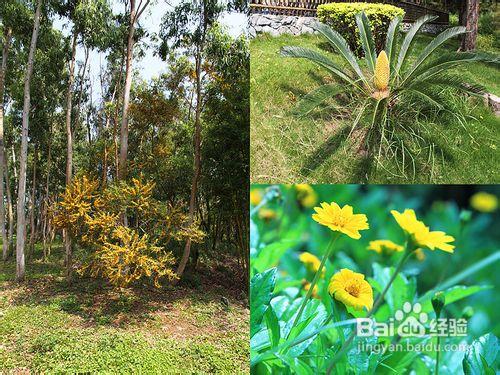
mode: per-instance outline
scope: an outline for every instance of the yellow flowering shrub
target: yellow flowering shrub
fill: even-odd
[[[384,44],[386,32],[391,21],[395,17],[399,17],[403,18],[405,11],[401,8],[389,4],[358,2],[344,2],[339,3],[332,3],[322,4],[317,7],[317,16],[320,22],[329,25],[339,32],[346,40],[351,48],[358,56],[362,56],[362,50],[355,17],[358,13],[363,12],[366,14],[371,24],[371,30],[375,41],[376,51],[381,50]]]
[[[130,183],[120,182],[98,191],[98,184],[85,176],[74,179],[61,196],[59,201],[53,210],[53,223],[56,228],[68,230],[80,246],[88,252],[88,257],[79,270],[80,274],[88,273],[93,277],[103,277],[114,285],[123,287],[142,278],[150,278],[156,287],[160,287],[160,279],[172,280],[177,277],[172,268],[175,263],[175,257],[167,248],[172,241],[183,242],[189,238],[194,242],[201,242],[205,236],[196,223],[189,224],[188,216],[181,205],[167,204],[153,198],[154,183],[133,179]],[[124,225],[126,217],[128,225]]]

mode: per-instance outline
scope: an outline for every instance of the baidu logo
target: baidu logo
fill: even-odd
[[[397,335],[401,337],[422,337],[426,335],[433,336],[467,336],[467,321],[464,319],[448,319],[444,318],[436,319],[429,319],[429,316],[423,311],[420,302],[413,305],[409,302],[405,302],[401,310],[396,311],[394,317],[389,319],[388,322],[377,322],[368,318],[357,318],[357,335],[361,337],[380,336],[385,337],[389,337]]]

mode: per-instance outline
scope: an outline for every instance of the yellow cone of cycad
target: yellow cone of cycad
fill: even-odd
[[[389,61],[385,51],[383,49],[378,56],[376,62],[375,69],[374,84],[377,89],[383,91],[387,90],[388,85],[389,81],[390,70]]]

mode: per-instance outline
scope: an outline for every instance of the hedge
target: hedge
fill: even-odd
[[[399,17],[403,18],[405,13],[403,9],[389,4],[369,3],[330,3],[319,5],[317,9],[317,16],[319,21],[329,25],[343,36],[347,41],[352,50],[359,56],[363,54],[360,42],[355,18],[356,14],[364,11],[370,21],[372,33],[374,37],[376,47],[378,52],[383,49],[385,41],[386,32],[391,21],[394,17]]]

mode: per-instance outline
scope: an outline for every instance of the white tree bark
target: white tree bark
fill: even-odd
[[[73,94],[74,75],[76,55],[77,35],[76,30],[74,30],[72,40],[72,54],[69,69],[69,80],[67,89],[66,104],[66,124],[67,148],[66,171],[66,186],[71,185],[73,162],[73,141],[71,125],[72,100]],[[67,280],[71,282],[72,272],[72,248],[70,235],[65,229],[63,232],[65,252],[66,276]]]
[[[7,62],[11,39],[11,29],[6,29],[4,33],[4,44],[2,54],[2,62],[0,70],[0,230],[2,237],[2,259],[5,261],[8,255],[8,239],[6,234],[5,219],[4,192],[4,161],[5,157],[4,140],[4,127],[3,123],[4,113],[4,99],[5,77],[7,66]]]
[[[130,6],[129,29],[127,45],[126,68],[125,83],[123,97],[122,119],[120,133],[120,151],[117,176],[119,180],[125,179],[127,174],[128,134],[129,136],[128,119],[128,115],[132,77],[132,67],[134,42],[135,24],[151,0],[147,0],[141,7],[142,1],[139,2],[139,7],[136,11],[136,4],[135,0],[130,0]]]
[[[30,85],[36,47],[40,25],[40,15],[43,0],[38,0],[34,18],[34,24],[27,64],[24,81],[24,101],[22,117],[21,149],[20,154],[20,163],[18,189],[17,214],[16,261],[16,281],[23,281],[25,277],[25,246],[26,216],[25,210],[26,198],[26,175],[27,163],[28,141],[29,115],[30,109]]]

